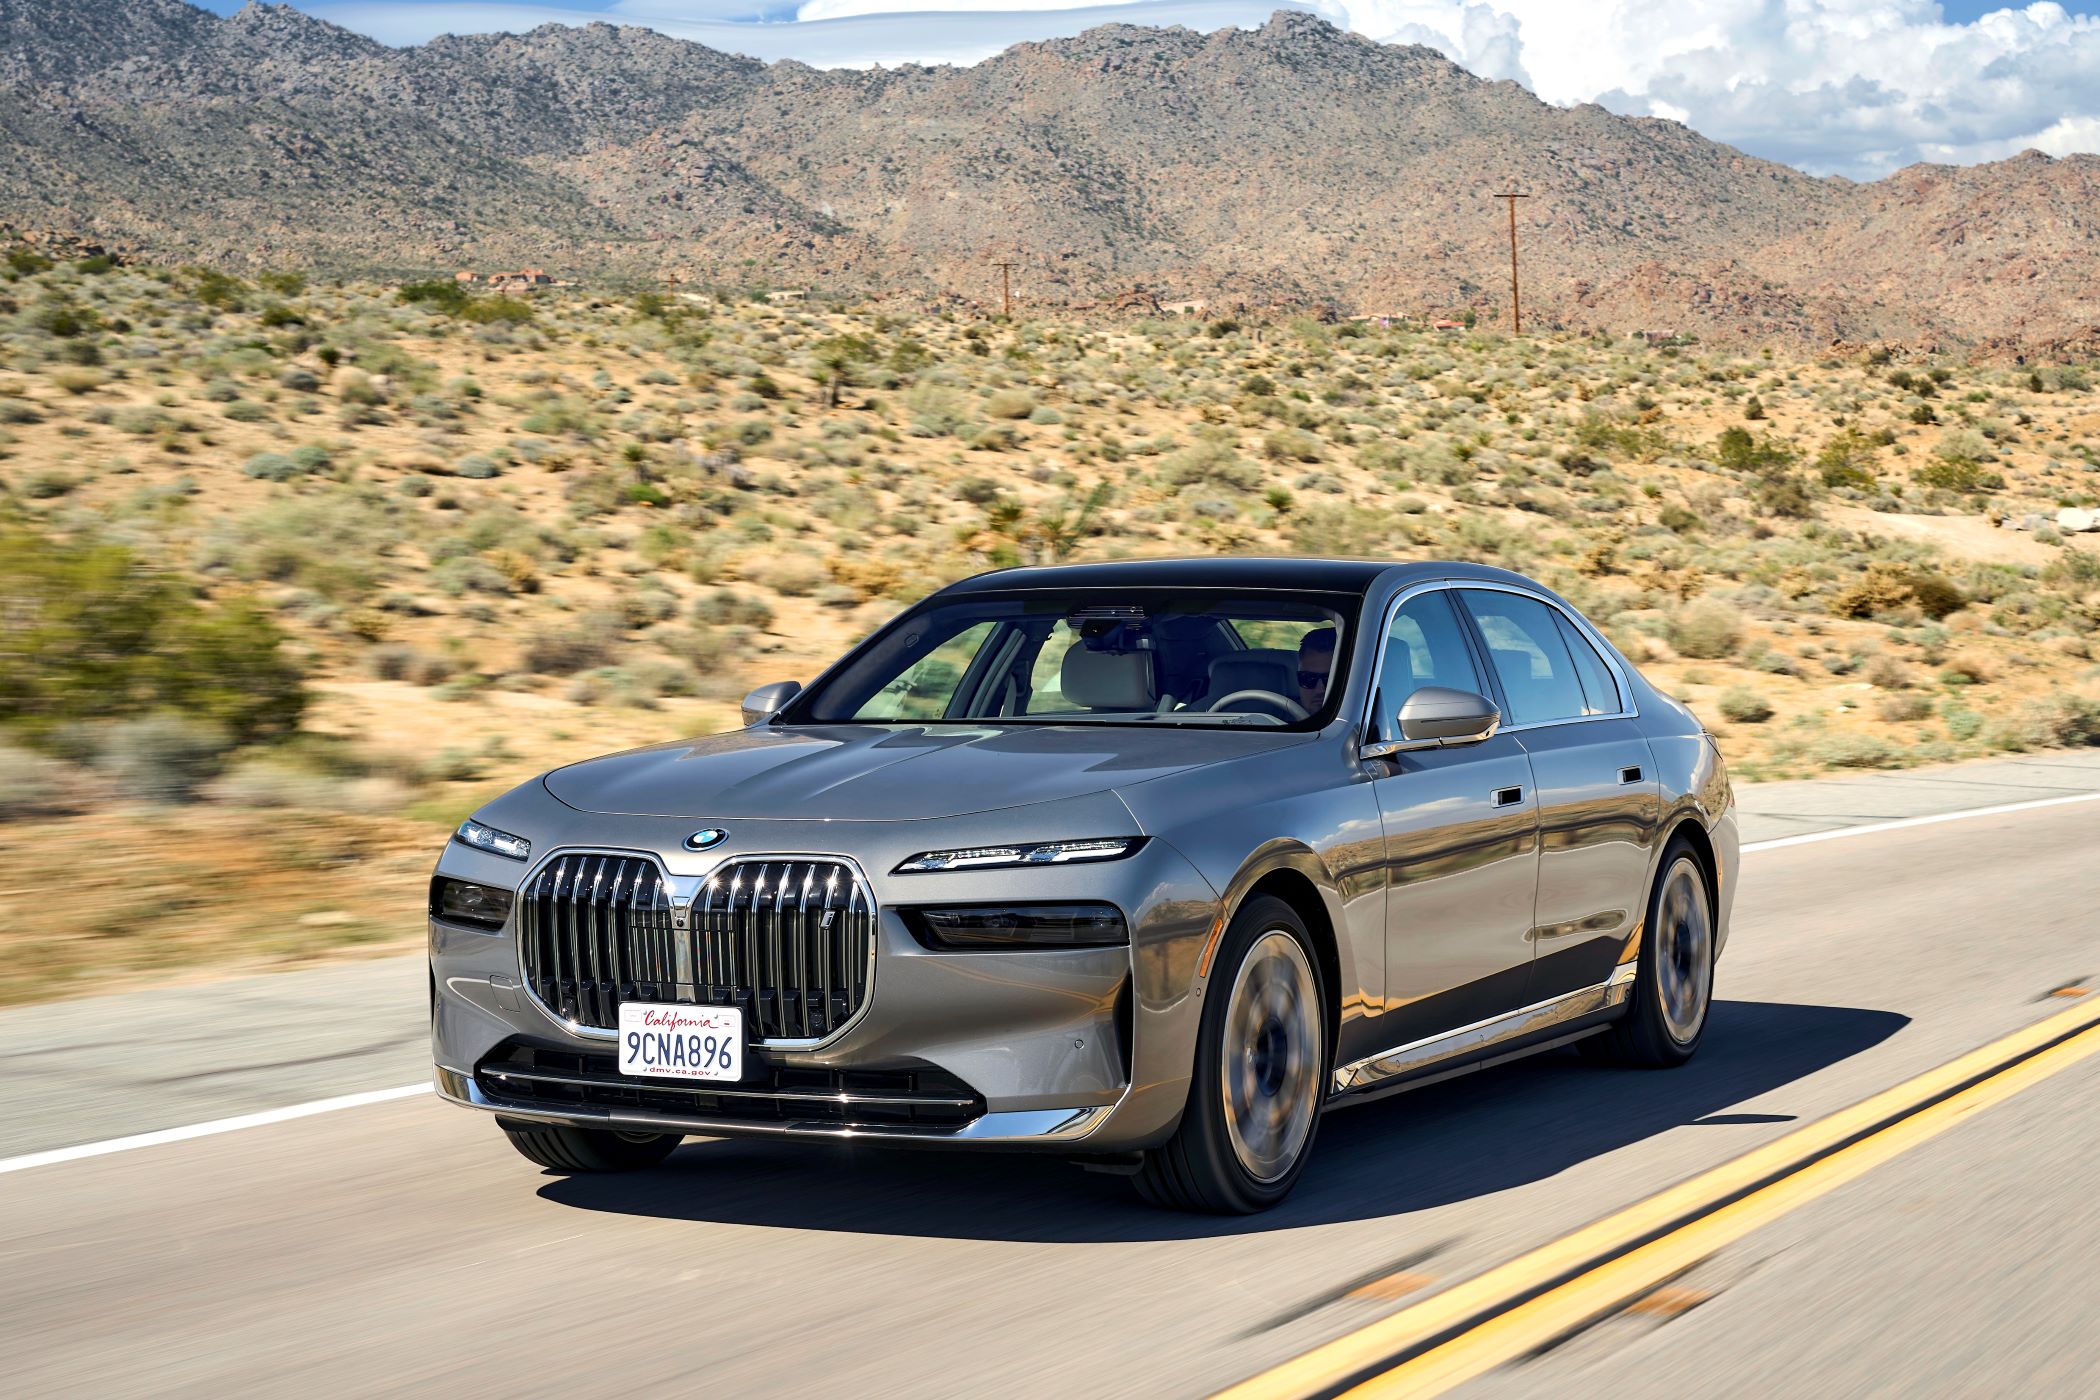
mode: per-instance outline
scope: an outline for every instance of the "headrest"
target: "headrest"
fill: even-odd
[[[1065,652],[1061,668],[1061,691],[1065,700],[1079,706],[1095,710],[1127,711],[1152,710],[1157,703],[1152,651],[1111,652],[1090,650],[1077,644]]]
[[[1215,697],[1250,689],[1292,697],[1297,694],[1295,653],[1272,649],[1250,649],[1217,656],[1210,662],[1208,696]]]

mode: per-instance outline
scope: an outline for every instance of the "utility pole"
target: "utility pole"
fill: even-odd
[[[1521,334],[1521,317],[1518,272],[1515,211],[1516,199],[1532,197],[1527,193],[1500,193],[1492,197],[1506,201],[1509,212],[1510,273],[1512,296],[1512,334]]]
[[[998,261],[993,264],[1002,271],[1002,290],[1003,312],[1005,318],[1011,321],[1011,292],[1010,277],[1012,269],[1019,264],[1012,261]]]

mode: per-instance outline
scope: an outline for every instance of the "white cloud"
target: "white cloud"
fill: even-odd
[[[1934,0],[1311,0],[1298,4],[1374,40],[1427,43],[1484,77],[1517,79],[1556,104],[1597,100],[1617,111],[1667,117],[1758,154],[1818,170],[1871,177],[1916,160],[1968,161],[1997,158],[2031,145],[2058,155],[2100,146],[2100,18],[2072,15],[2048,0],[1950,25]],[[1277,0],[1144,0],[1118,5],[1067,4],[1065,0],[693,0],[619,0],[605,13],[485,0],[337,0],[308,9],[391,43],[417,42],[435,33],[525,29],[539,23],[632,22],[760,58],[793,57],[822,66],[976,61],[1015,41],[1063,36],[1100,23],[1180,24],[1203,30],[1260,24]]]

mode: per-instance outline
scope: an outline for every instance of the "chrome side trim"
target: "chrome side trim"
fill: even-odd
[[[623,1131],[663,1132],[702,1136],[735,1136],[866,1141],[934,1145],[955,1142],[981,1146],[999,1144],[1030,1145],[1075,1142],[1088,1136],[1113,1111],[1110,1105],[987,1113],[960,1128],[876,1128],[827,1122],[747,1122],[675,1117],[580,1106],[553,1110],[537,1104],[513,1104],[487,1096],[469,1074],[441,1065],[434,1067],[433,1086],[440,1097],[453,1104],[529,1121]]]
[[[1398,1076],[1414,1073],[1567,1023],[1623,1003],[1628,996],[1637,964],[1629,963],[1617,968],[1606,982],[1379,1053],[1334,1070],[1332,1093],[1338,1095],[1357,1092]]]

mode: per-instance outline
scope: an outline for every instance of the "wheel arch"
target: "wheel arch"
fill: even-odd
[[[1214,929],[1199,964],[1199,975],[1207,982],[1224,930],[1251,898],[1265,894],[1279,899],[1291,907],[1306,927],[1323,984],[1323,1012],[1330,1059],[1336,1052],[1345,988],[1356,970],[1348,961],[1341,932],[1341,901],[1332,877],[1315,853],[1301,845],[1265,851],[1260,859],[1249,862],[1229,885]]]

